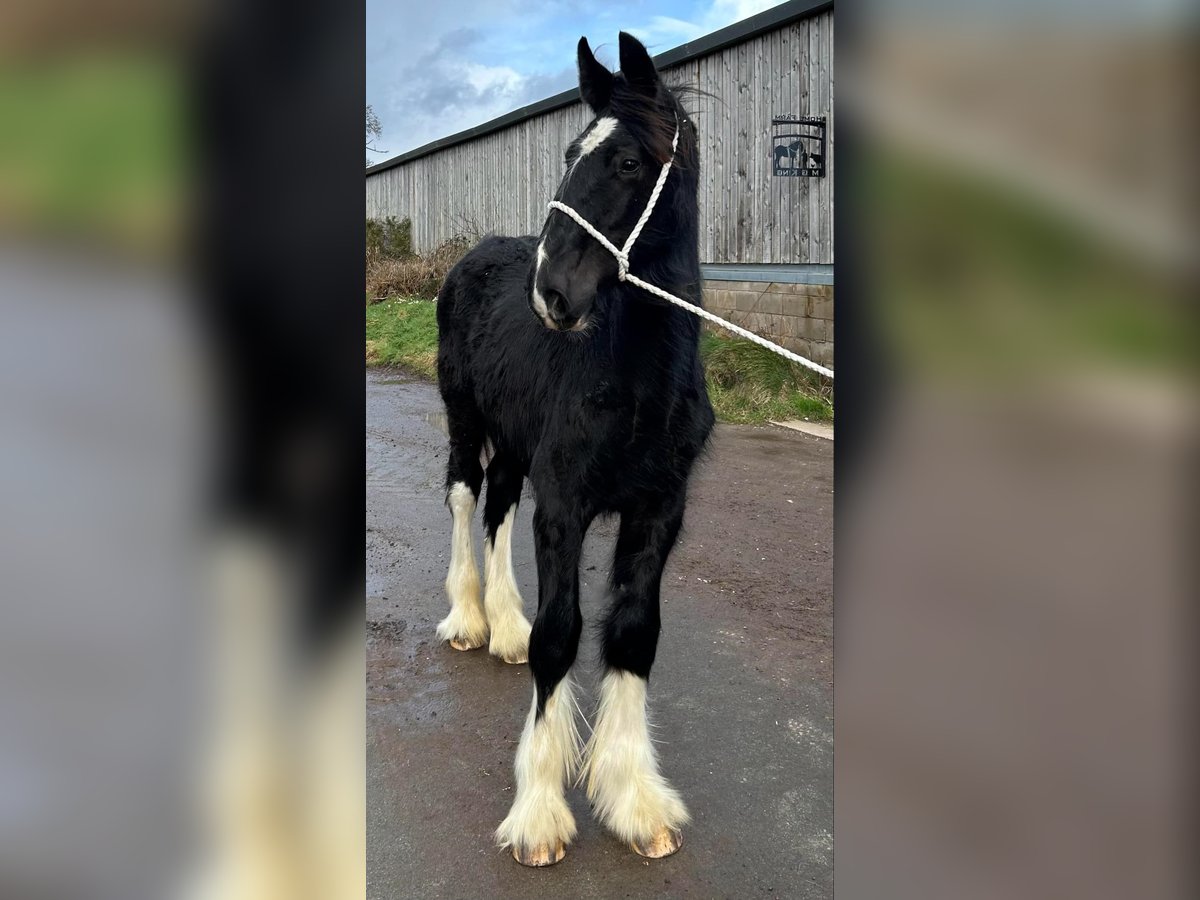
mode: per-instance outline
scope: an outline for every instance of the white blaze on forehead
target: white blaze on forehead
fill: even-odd
[[[593,128],[583,138],[580,144],[579,159],[587,155],[594,150],[613,133],[619,123],[614,117],[602,117],[597,120]]]

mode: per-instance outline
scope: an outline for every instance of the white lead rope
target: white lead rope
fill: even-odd
[[[694,314],[807,368],[833,379],[834,372],[775,343],[647,282],[629,273],[629,252],[646,224],[661,193],[674,158],[679,136],[678,128],[672,143],[672,156],[663,166],[646,207],[622,248],[618,248],[573,208],[556,200],[549,201],[548,208],[566,214],[595,239],[616,258],[618,266],[618,280],[636,285],[649,292]]]

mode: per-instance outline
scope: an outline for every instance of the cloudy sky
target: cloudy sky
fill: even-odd
[[[536,0],[367,0],[366,66],[367,103],[372,105],[382,124],[383,137],[375,144],[385,152],[367,154],[378,162],[577,85],[574,49],[580,35],[586,35],[599,59],[615,69],[618,31],[634,33],[654,55],[780,4],[779,0]]]

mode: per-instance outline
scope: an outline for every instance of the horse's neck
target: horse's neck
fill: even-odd
[[[691,313],[673,305],[653,298],[642,289],[631,285],[623,285],[621,294],[618,298],[620,312],[610,320],[610,327],[616,332],[610,336],[616,346],[622,348],[622,365],[640,369],[643,364],[654,363],[650,368],[659,369],[663,354],[693,354],[698,337],[698,322]],[[678,294],[687,300],[700,299]]]

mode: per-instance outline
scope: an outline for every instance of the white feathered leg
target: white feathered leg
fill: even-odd
[[[516,510],[515,504],[508,509],[503,521],[496,530],[494,547],[490,539],[485,540],[485,596],[484,603],[490,634],[489,652],[511,664],[527,663],[531,625],[524,615],[522,598],[517,587],[512,562],[511,539]]]
[[[436,631],[438,638],[449,642],[457,650],[468,650],[480,647],[488,640],[488,623],[481,600],[480,579],[474,555],[471,526],[476,506],[476,497],[465,482],[455,482],[448,491],[448,503],[453,517],[450,563],[445,586],[451,609],[449,615],[438,624]]]
[[[536,688],[517,752],[515,761],[516,795],[510,811],[495,833],[497,842],[503,847],[511,848],[515,858],[524,865],[537,866],[551,865],[562,859],[566,846],[575,836],[576,824],[565,797],[565,790],[578,767],[581,741],[576,724],[577,709],[573,686],[568,676],[560,681],[548,698],[543,716],[538,717]]]
[[[630,672],[610,669],[602,678],[600,700],[593,733],[586,747],[580,779],[586,782],[587,794],[598,817],[619,838],[643,856],[660,857],[676,852],[681,843],[680,827],[690,819],[680,796],[660,773],[656,752],[650,737],[646,709],[646,680]]]

